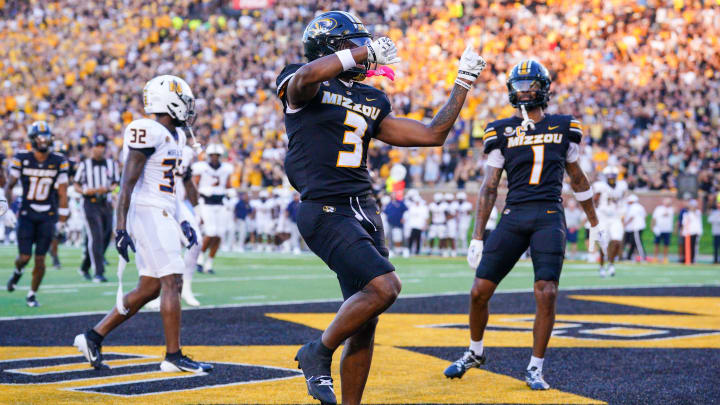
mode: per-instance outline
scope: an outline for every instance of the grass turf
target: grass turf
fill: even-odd
[[[203,306],[276,303],[280,302],[340,299],[339,287],[333,273],[314,255],[306,254],[298,256],[275,254],[236,254],[224,253],[215,260],[216,275],[195,274],[192,287]],[[117,263],[116,252],[108,250],[108,283],[98,284],[85,281],[77,272],[83,252],[79,249],[60,247],[60,258],[64,268],[58,271],[49,266],[38,294],[40,308],[27,308],[24,298],[29,288],[32,268],[28,266],[15,292],[0,291],[0,317],[107,311],[114,305],[116,286],[115,267]],[[561,288],[597,288],[639,286],[720,285],[720,266],[700,264],[691,267],[675,264],[644,264],[622,263],[617,266],[617,276],[607,279],[598,278],[597,265],[567,260],[561,279]],[[402,296],[468,292],[474,275],[463,258],[416,257],[416,258],[391,258],[403,283]],[[500,286],[499,290],[530,290],[532,283],[532,264],[528,261],[521,261]],[[16,252],[16,247],[0,247],[0,281],[4,283],[10,276]],[[126,271],[123,284],[126,292],[133,288],[137,280],[137,273],[131,261]]]

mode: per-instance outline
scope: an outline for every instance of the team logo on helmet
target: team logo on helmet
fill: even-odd
[[[308,27],[309,33],[312,36],[320,35],[325,34],[329,32],[338,25],[337,21],[335,19],[326,17],[327,18],[322,18],[315,21],[312,25]]]

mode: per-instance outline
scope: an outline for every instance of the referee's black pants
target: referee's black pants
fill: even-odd
[[[98,202],[94,202],[90,199],[86,198],[84,202],[85,223],[86,235],[86,243],[85,256],[81,268],[82,272],[87,272],[91,266],[94,270],[96,275],[104,275],[105,269],[104,258],[104,254],[110,241],[112,233],[113,212],[111,204],[106,201]]]
[[[646,258],[646,254],[643,242],[642,237],[643,230],[626,231],[625,236],[626,242],[631,246],[627,253],[626,260],[631,260],[635,251],[644,261]]]

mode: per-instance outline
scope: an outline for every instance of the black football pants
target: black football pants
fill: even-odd
[[[104,275],[105,270],[104,255],[111,239],[112,233],[113,210],[109,202],[99,203],[93,203],[86,199],[84,203],[86,238],[86,245],[84,259],[80,269],[85,273],[92,267],[96,275]]]

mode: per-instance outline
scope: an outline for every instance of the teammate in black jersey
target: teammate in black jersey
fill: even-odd
[[[35,260],[31,288],[26,298],[27,305],[31,307],[40,306],[35,296],[45,273],[45,257],[53,237],[57,222],[59,230],[64,230],[66,220],[69,214],[67,194],[68,174],[68,162],[62,155],[49,151],[52,144],[52,135],[48,124],[41,120],[32,124],[28,132],[33,151],[17,153],[12,159],[9,170],[10,176],[5,188],[5,194],[10,199],[13,187],[20,180],[22,187],[22,201],[18,215],[17,234],[19,254],[15,262],[16,269],[7,284],[7,291],[13,291],[22,274],[22,270],[29,261],[35,244]]]
[[[469,368],[482,366],[486,359],[482,341],[489,314],[488,302],[500,282],[514,266],[524,251],[530,247],[535,277],[534,290],[537,308],[533,332],[533,353],[526,374],[526,382],[531,389],[549,390],[542,374],[543,360],[555,320],[555,304],[559,279],[564,257],[566,228],[561,195],[564,172],[568,173],[575,196],[583,208],[591,225],[589,245],[598,243],[603,251],[608,247],[608,233],[599,225],[592,199],[593,193],[586,177],[578,163],[578,148],[582,135],[581,125],[570,116],[545,114],[551,80],[546,68],[536,61],[526,60],[515,66],[510,73],[507,83],[510,102],[517,110],[516,116],[490,123],[484,131],[484,152],[488,154],[485,178],[480,190],[474,233],[468,252],[468,263],[477,273],[471,292],[470,317],[471,342],[469,350],[444,371],[448,378],[460,378]],[[501,221],[489,236],[487,241],[483,241],[485,227],[496,200],[498,186],[503,170],[507,173],[508,191]]]
[[[305,29],[303,43],[308,63],[290,65],[284,68],[277,79],[277,93],[283,104],[289,144],[284,167],[291,183],[302,195],[298,215],[298,228],[308,245],[337,275],[345,301],[332,322],[319,338],[303,346],[296,357],[306,377],[309,394],[324,403],[336,404],[330,372],[331,356],[340,344],[345,344],[341,367],[343,404],[359,404],[369,372],[377,317],[393,303],[400,291],[401,285],[388,258],[378,207],[371,196],[372,186],[366,164],[367,148],[372,137],[395,146],[441,146],[459,114],[469,88],[485,66],[485,61],[468,46],[460,61],[458,76],[449,99],[429,124],[392,116],[389,99],[382,91],[361,83],[372,64],[385,65],[399,62],[394,41],[384,37],[371,41],[371,35],[358,18],[346,12],[332,11],[316,16]]]

